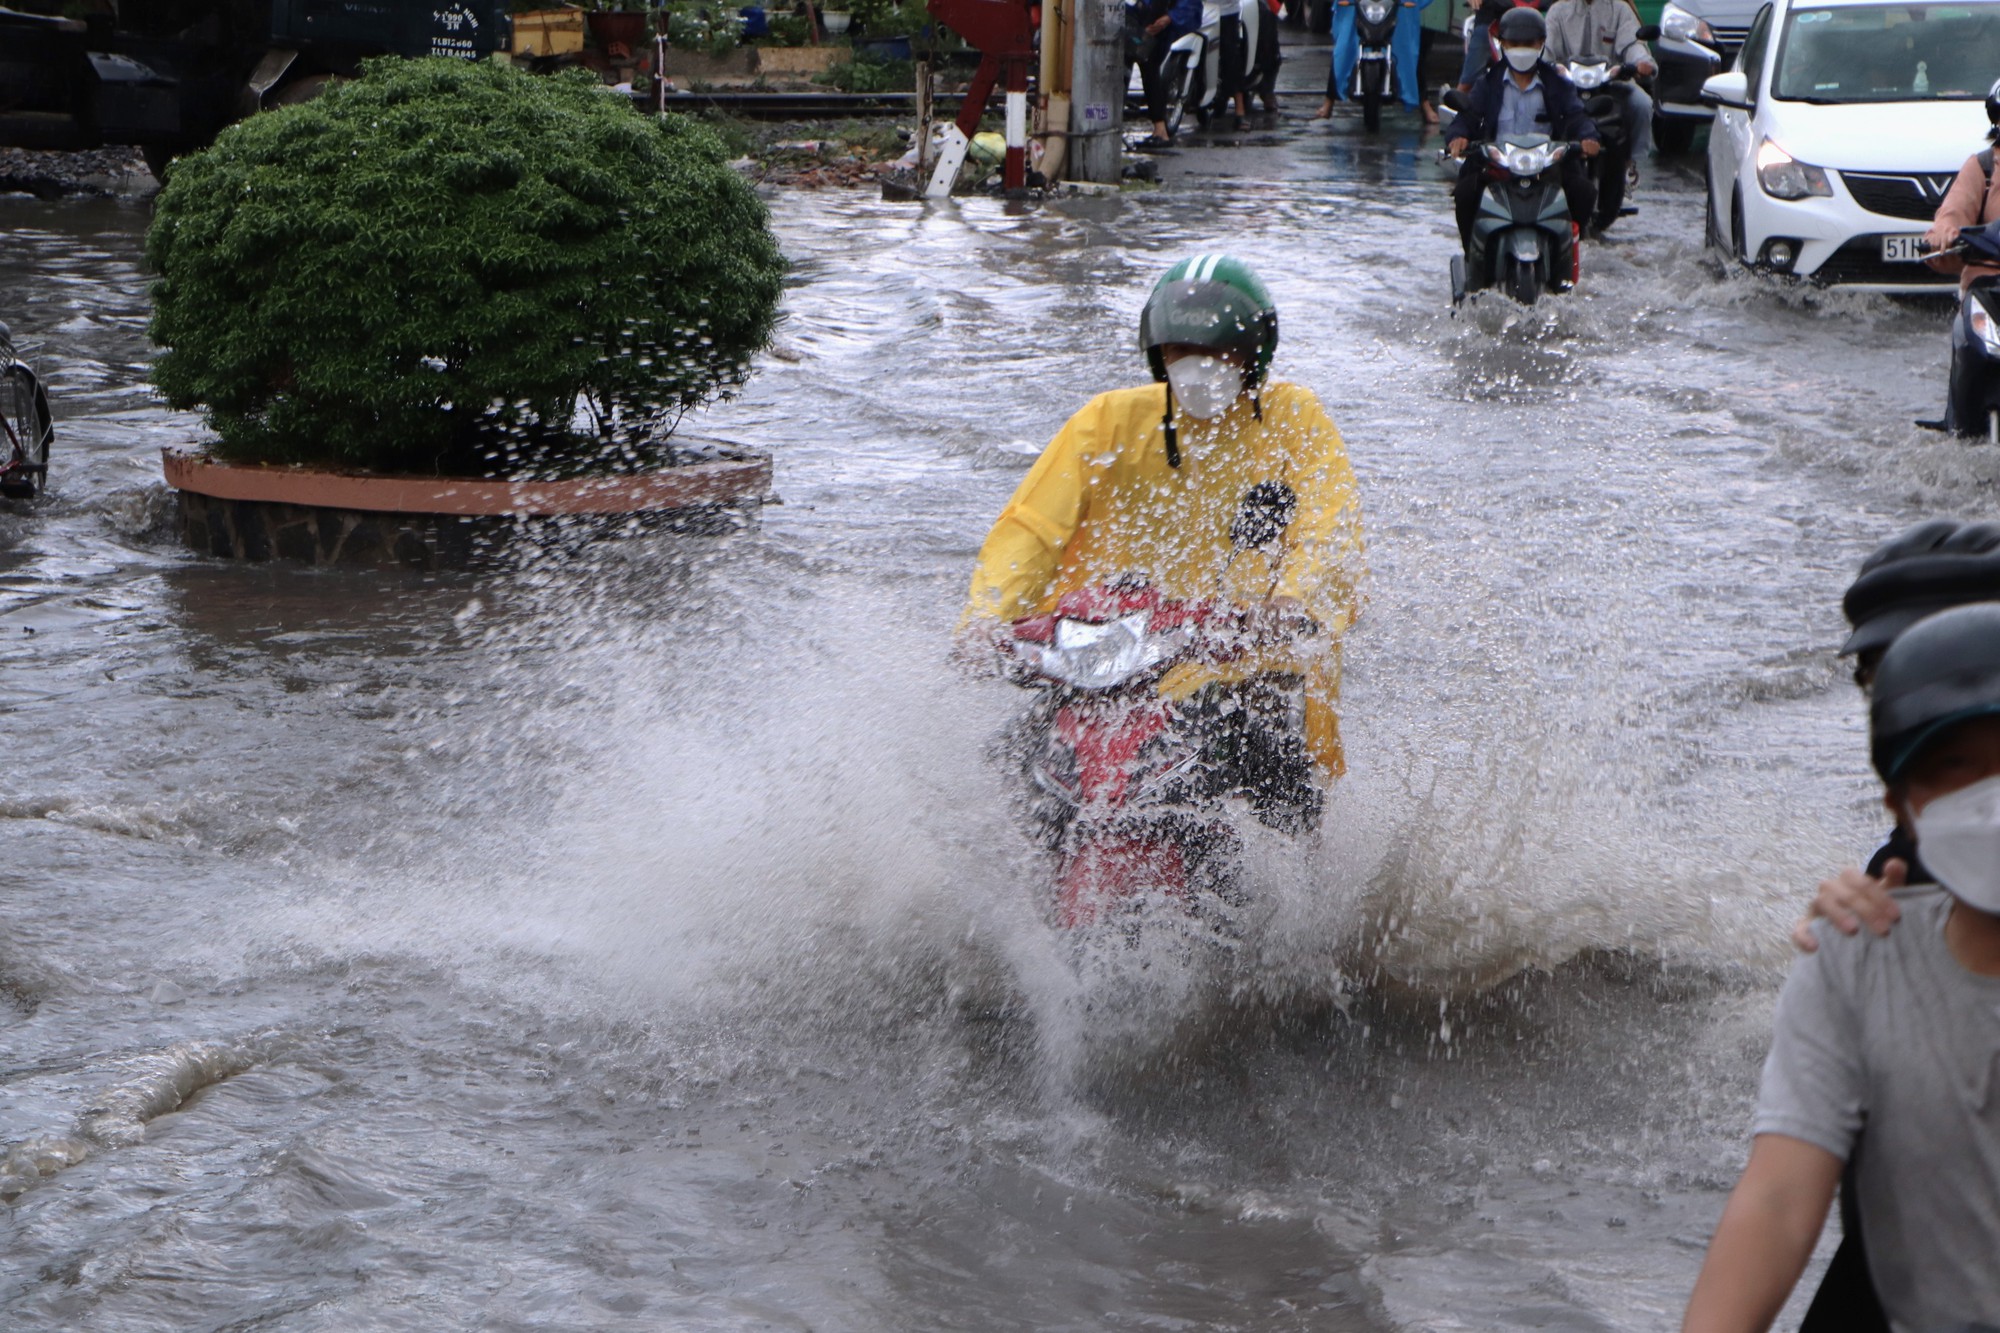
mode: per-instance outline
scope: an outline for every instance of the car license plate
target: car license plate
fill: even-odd
[[[1924,238],[1920,235],[1886,235],[1881,238],[1882,260],[1889,263],[1921,261],[1925,256],[1921,248]]]

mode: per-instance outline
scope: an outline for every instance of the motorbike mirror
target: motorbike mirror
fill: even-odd
[[[1455,112],[1463,112],[1465,108],[1464,101],[1456,88],[1452,87],[1447,89],[1440,94],[1440,105]]]
[[[1662,34],[1659,25],[1645,25],[1638,29],[1636,35],[1639,40],[1648,42],[1658,40]]]

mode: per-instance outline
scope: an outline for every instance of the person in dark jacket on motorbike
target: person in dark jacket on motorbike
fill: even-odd
[[[1555,67],[1542,59],[1547,27],[1540,12],[1518,7],[1503,14],[1497,26],[1504,59],[1476,79],[1465,106],[1447,130],[1447,151],[1462,162],[1453,198],[1462,244],[1468,247],[1485,188],[1489,164],[1483,156],[1466,152],[1472,145],[1535,132],[1557,141],[1578,141],[1586,158],[1602,151],[1597,129],[1572,86]],[[1597,194],[1580,157],[1572,154],[1564,156],[1558,166],[1571,218],[1580,226],[1592,219]]]

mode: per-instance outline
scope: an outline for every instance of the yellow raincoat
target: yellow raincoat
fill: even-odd
[[[1321,638],[1224,665],[1186,663],[1169,671],[1159,684],[1162,695],[1183,699],[1207,683],[1270,673],[1298,674],[1306,681],[1306,744],[1328,778],[1344,771],[1337,712],[1340,636],[1357,614],[1362,540],[1357,486],[1341,437],[1311,391],[1289,383],[1268,383],[1262,391],[1261,422],[1243,396],[1215,423],[1177,414],[1182,466],[1167,463],[1163,428],[1164,384],[1103,393],[1071,418],[1031,468],[985,540],[971,587],[967,618],[1009,620],[1049,611],[1062,595],[1131,571],[1143,572],[1166,595],[1177,599],[1220,598],[1248,606],[1279,596],[1296,598],[1323,629]],[[1263,549],[1237,550],[1230,533],[1250,488],[1267,480],[1287,484],[1297,496],[1297,512],[1280,539]]]

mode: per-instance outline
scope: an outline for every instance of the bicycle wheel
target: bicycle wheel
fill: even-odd
[[[35,374],[26,366],[14,361],[0,371],[0,494],[12,498],[34,498],[45,488],[49,454],[54,432],[46,394]]]

